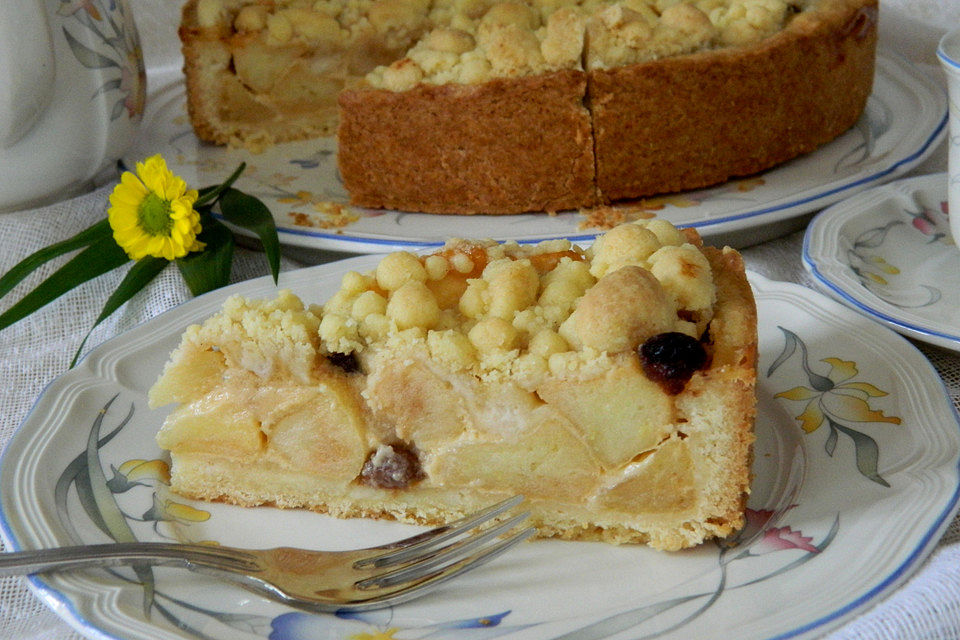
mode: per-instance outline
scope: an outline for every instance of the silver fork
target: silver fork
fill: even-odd
[[[213,545],[143,542],[86,545],[15,552],[0,554],[0,575],[19,575],[66,569],[143,564],[154,566],[178,566],[197,572],[225,578],[259,594],[289,605],[314,611],[359,611],[384,607],[416,598],[432,588],[496,557],[534,533],[532,526],[513,531],[530,513],[524,512],[501,521],[491,522],[523,501],[523,496],[516,496],[450,523],[393,543],[359,550],[330,552],[285,547],[263,550],[252,550]]]

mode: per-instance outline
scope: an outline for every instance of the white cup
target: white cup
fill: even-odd
[[[946,74],[949,104],[948,171],[948,215],[951,234],[955,244],[960,245],[960,28],[943,35],[936,53]]]
[[[145,73],[138,35],[127,0],[108,2],[53,2],[46,0],[0,0],[0,212],[34,207],[81,192],[120,158],[136,134],[145,103]]]

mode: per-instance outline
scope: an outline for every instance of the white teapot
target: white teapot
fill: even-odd
[[[0,0],[0,212],[24,209],[73,195],[91,187],[95,178],[113,166],[133,140],[144,109],[146,87],[142,50],[127,0]]]

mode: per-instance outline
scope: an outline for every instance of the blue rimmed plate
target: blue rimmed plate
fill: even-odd
[[[951,238],[947,216],[947,174],[936,174],[905,179],[868,190],[823,211],[810,223],[804,238],[803,261],[806,268],[827,292],[851,307],[907,336],[960,352],[960,250]]]
[[[874,604],[913,572],[934,546],[957,509],[960,438],[957,417],[933,368],[909,343],[891,331],[808,289],[750,276],[758,299],[760,351],[755,477],[746,530],[730,542],[667,554],[640,547],[554,541],[530,542],[425,598],[392,609],[356,615],[313,615],[286,608],[229,585],[177,569],[80,571],[31,577],[31,588],[72,626],[90,638],[227,640],[248,639],[293,640],[360,637],[480,639],[498,637],[520,640],[731,636],[748,639],[818,636]],[[146,394],[185,327],[214,313],[229,293],[268,298],[276,292],[271,280],[264,277],[196,298],[104,344],[46,389],[0,459],[0,525],[7,548],[20,549],[105,541],[119,533],[142,540],[206,540],[251,547],[286,545],[334,549],[381,543],[413,532],[410,526],[384,521],[334,519],[315,513],[192,502],[170,493],[167,462],[153,439],[165,412],[148,410]],[[345,271],[371,269],[377,258],[362,257],[283,274],[280,284],[312,302],[331,296]]]

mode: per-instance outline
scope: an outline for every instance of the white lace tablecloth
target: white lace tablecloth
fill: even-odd
[[[120,269],[78,288],[25,321],[0,332],[0,446],[8,441],[45,386],[65,370],[82,337],[98,315],[104,300],[117,286],[123,274]],[[960,519],[954,520],[933,553],[909,581],[870,610],[829,635],[830,640],[931,640],[960,639]],[[40,247],[70,236],[103,217],[110,184],[93,193],[38,210],[0,215],[0,273]],[[881,41],[938,75],[934,53],[938,37],[951,25],[960,26],[960,0],[881,0]],[[0,578],[0,639],[33,640],[75,639],[81,637],[31,594],[22,578]],[[150,286],[95,330],[89,342],[91,347],[138,324],[190,297],[175,268],[169,268]],[[132,0],[149,67],[159,67],[178,61],[176,30],[179,0]],[[800,264],[802,232],[744,250],[750,268],[770,278],[815,286]],[[941,374],[955,404],[960,406],[960,355],[917,343]],[[262,255],[238,248],[232,279],[239,281],[267,273]],[[945,153],[941,149],[913,174],[945,171]],[[28,280],[24,287],[31,286],[51,270],[47,267]],[[286,258],[281,268],[288,271],[304,265]],[[11,304],[6,300],[0,302],[0,312]]]

